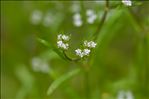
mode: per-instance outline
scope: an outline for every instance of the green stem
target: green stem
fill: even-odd
[[[80,58],[72,58],[67,55],[65,51],[63,51],[63,53],[66,59],[70,61],[76,61],[76,62],[80,60]]]
[[[85,71],[84,76],[85,81],[84,79],[85,87],[85,93],[86,99],[90,99],[91,96],[89,95],[91,94],[90,91],[90,87],[89,80],[90,82],[89,77],[89,71]]]
[[[107,16],[109,8],[109,0],[106,0],[105,9],[104,13],[98,26],[97,29],[93,35],[94,39],[94,41],[96,41],[98,37],[100,30],[101,32],[101,28],[102,28]]]

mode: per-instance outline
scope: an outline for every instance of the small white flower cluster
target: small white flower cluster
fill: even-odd
[[[67,50],[69,47],[68,41],[70,40],[70,37],[66,35],[60,34],[57,36],[57,44],[58,48],[63,48],[61,49]]]
[[[80,49],[76,49],[75,51],[77,56],[80,56],[81,58],[85,56],[88,56],[90,53],[91,52],[90,49],[86,49],[82,50]]]
[[[37,72],[47,73],[51,70],[50,69],[47,62],[44,60],[38,57],[35,57],[31,60],[32,68],[35,72]]]
[[[122,3],[127,6],[132,6],[132,1],[130,0],[122,0]]]
[[[91,41],[87,42],[89,41],[84,41],[84,46],[90,48],[95,48],[97,44],[95,42]]]
[[[87,42],[89,41],[84,41],[84,45],[85,49],[81,50],[82,49],[76,49],[75,51],[76,55],[82,58],[82,57],[87,56],[90,54],[91,50],[91,48],[95,48],[97,44],[95,42],[91,41]]]
[[[86,11],[87,21],[89,24],[93,24],[97,17],[97,16],[93,10],[89,9]],[[81,14],[77,12],[75,12],[75,14],[73,16],[73,22],[74,26],[79,27],[83,25],[83,22],[81,18]]]
[[[128,91],[126,92],[122,90],[120,91],[119,92],[117,98],[118,99],[134,99],[134,97],[131,91]]]
[[[95,48],[97,44],[95,42],[91,41],[87,41],[85,40],[83,45],[84,47],[84,49],[76,49],[75,51],[76,55],[82,58],[85,56],[88,56],[90,53],[92,48]],[[60,48],[64,50],[67,50],[69,47],[68,40],[69,42],[70,38],[68,35],[60,34],[57,36],[57,44],[58,48]]]

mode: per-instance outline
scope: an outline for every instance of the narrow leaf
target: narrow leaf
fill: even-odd
[[[47,94],[50,95],[54,92],[54,90],[60,86],[60,84],[61,84],[65,81],[72,77],[80,72],[80,69],[76,69],[72,71],[71,71],[66,74],[63,75],[57,79],[52,83],[48,89]]]
[[[40,38],[37,38],[37,41],[46,46],[51,48],[51,47],[47,41]]]

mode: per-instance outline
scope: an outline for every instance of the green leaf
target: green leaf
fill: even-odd
[[[40,38],[37,38],[37,41],[46,46],[50,48],[51,48],[51,47],[47,41]]]
[[[52,83],[48,89],[47,94],[50,95],[54,92],[54,90],[60,86],[60,84],[61,84],[65,81],[72,77],[80,72],[80,69],[76,69],[72,71],[71,71],[66,74],[63,75],[57,79]]]
[[[58,54],[61,58],[66,60],[62,52],[57,49],[56,47],[49,45],[49,43],[47,41],[40,38],[37,38],[37,41],[46,46]]]

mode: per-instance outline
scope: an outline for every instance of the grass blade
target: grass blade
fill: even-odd
[[[60,86],[60,84],[61,84],[65,81],[72,77],[80,72],[80,69],[76,69],[72,71],[71,71],[66,74],[63,75],[52,83],[48,89],[47,94],[50,95],[54,92],[54,90]]]
[[[62,52],[60,51],[55,47],[49,44],[47,41],[40,38],[37,38],[37,41],[49,48],[58,54],[61,58],[66,60]]]
[[[50,48],[51,48],[51,47],[47,41],[40,38],[37,38],[37,41],[46,46]]]

